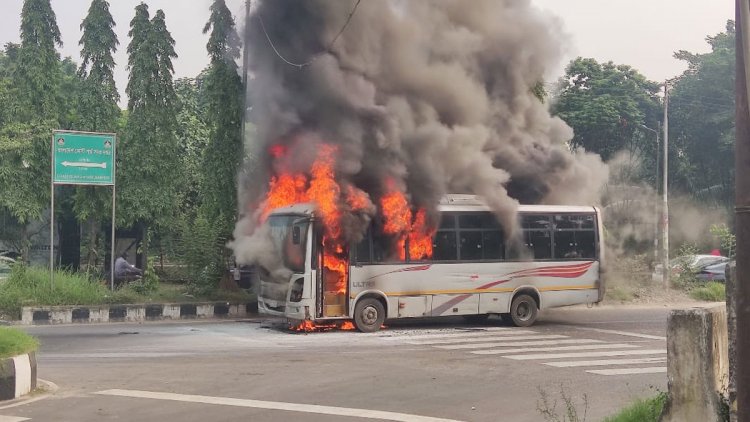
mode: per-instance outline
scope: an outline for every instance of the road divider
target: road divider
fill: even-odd
[[[215,302],[202,302],[198,303],[186,303],[103,305],[81,306],[53,306],[23,307],[20,324],[25,325],[124,322],[136,322],[157,320],[201,319],[220,318],[242,318],[257,315],[257,302],[241,303]]]

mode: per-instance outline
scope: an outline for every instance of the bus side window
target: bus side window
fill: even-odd
[[[535,259],[548,259],[552,258],[552,220],[550,215],[540,214],[521,214],[521,225],[523,232],[523,241],[530,255]]]
[[[433,261],[449,261],[458,259],[456,236],[456,231],[437,231],[433,238]]]
[[[596,240],[594,228],[594,215],[555,215],[555,222],[554,253],[556,259],[596,259]]]
[[[533,255],[534,259],[550,259],[552,256],[552,245],[551,236],[549,231],[533,230],[524,231],[524,241],[527,248]]]
[[[481,260],[483,255],[482,235],[482,231],[462,231],[460,234],[460,260]]]
[[[370,230],[368,230],[365,236],[356,246],[356,262],[359,264],[370,263],[372,260],[370,252],[371,252],[371,241]]]
[[[491,231],[482,231],[483,239],[483,259],[488,260],[502,260],[505,256],[505,242],[504,233],[499,230],[495,230]]]

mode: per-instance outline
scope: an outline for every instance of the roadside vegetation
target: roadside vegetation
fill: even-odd
[[[2,359],[27,353],[36,350],[39,345],[38,341],[33,337],[18,329],[4,327],[0,327],[0,359]]]
[[[47,268],[25,266],[18,264],[13,267],[9,278],[0,284],[0,319],[20,319],[22,306],[90,305],[149,303],[220,301],[241,302],[253,300],[253,296],[241,290],[229,291],[219,289],[207,290],[196,293],[187,283],[160,283],[155,275],[150,277],[147,273],[143,281],[135,282],[113,291],[108,288],[108,282],[86,274],[60,270],[55,270],[54,283],[50,284],[50,274]]]
[[[710,282],[702,286],[693,288],[690,292],[690,296],[696,300],[709,301],[717,301],[715,302],[724,301],[726,298],[725,286],[723,283],[715,282]]]
[[[623,409],[617,414],[605,419],[604,422],[658,422],[667,398],[667,392],[659,392],[656,396],[646,399],[640,399],[636,401],[629,406]]]

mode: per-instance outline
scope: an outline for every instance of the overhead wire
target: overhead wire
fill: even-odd
[[[348,26],[359,5],[362,0],[358,0],[350,12],[344,24],[323,52],[318,53],[313,56],[307,61],[303,63],[294,63],[283,56],[278,50],[271,39],[267,31],[260,12],[256,13],[260,23],[263,32],[269,44],[277,56],[285,63],[298,68],[302,68],[310,65],[322,55],[327,52],[330,52],[334,44]]]

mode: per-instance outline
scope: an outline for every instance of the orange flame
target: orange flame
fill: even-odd
[[[335,322],[325,323],[317,323],[310,320],[304,320],[295,325],[289,325],[289,331],[306,332],[313,332],[328,331],[336,329],[344,331],[351,331],[356,329],[356,328],[352,321],[344,321],[340,323]],[[385,329],[385,326],[381,327]]]
[[[389,192],[382,197],[380,203],[384,219],[383,232],[388,235],[395,236],[400,260],[406,260],[405,248],[407,237],[409,241],[409,251],[410,259],[423,259],[432,257],[432,236],[435,230],[428,226],[425,209],[418,209],[417,215],[413,217],[410,205],[404,193],[397,189],[392,180],[386,180],[386,186]]]
[[[313,202],[317,205],[319,215],[324,225],[323,248],[323,266],[335,274],[333,283],[335,291],[339,293],[346,293],[347,281],[348,253],[343,242],[340,221],[343,214],[339,208],[341,200],[341,189],[335,179],[334,169],[337,147],[333,145],[323,144],[318,150],[318,154],[312,166],[309,177],[303,173],[282,173],[271,178],[267,195],[261,214],[261,221],[265,221],[274,209],[299,203]],[[352,209],[361,209],[366,207],[369,201],[365,192],[349,186],[346,201]],[[285,146],[275,145],[268,152],[276,159],[282,158],[289,151]]]
[[[339,328],[342,330],[355,330],[356,327],[354,325],[351,321],[346,321],[342,323]]]
[[[435,230],[428,226],[425,209],[419,209],[416,215],[409,236],[409,254],[411,259],[417,260],[427,258],[431,258],[433,253],[432,238],[434,234]]]

